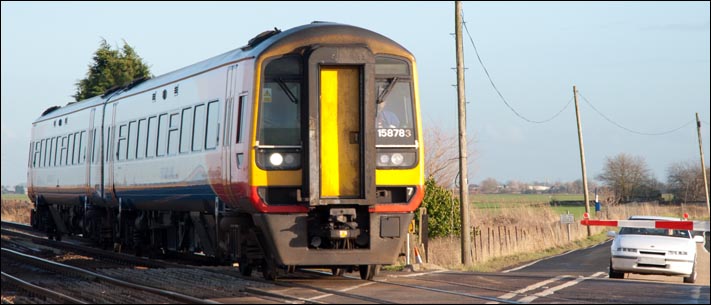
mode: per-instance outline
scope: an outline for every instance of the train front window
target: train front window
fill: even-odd
[[[376,57],[375,72],[376,70],[376,120],[375,124],[376,132],[376,145],[399,146],[411,146],[415,144],[415,128],[412,93],[412,80],[408,63],[404,60],[381,56]]]
[[[260,145],[289,146],[296,146],[301,145],[300,132],[301,119],[300,117],[301,111],[302,65],[299,57],[291,56],[273,60],[266,64],[264,71],[264,79],[259,107],[258,140]]]

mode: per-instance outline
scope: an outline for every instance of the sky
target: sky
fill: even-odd
[[[567,182],[582,179],[572,86],[578,90],[588,181],[593,181],[601,173],[606,159],[624,153],[643,158],[655,178],[665,183],[669,166],[677,162],[700,162],[695,112],[700,116],[705,163],[709,166],[710,79],[710,2],[463,2],[463,14],[468,32],[463,32],[466,92],[467,133],[472,140],[473,161],[469,169],[469,183],[478,183],[490,177],[502,182]],[[275,27],[284,30],[315,21],[330,21],[362,27],[387,36],[411,51],[417,59],[423,128],[437,128],[456,138],[457,131],[457,110],[454,2],[205,2],[1,2],[1,149],[2,186],[25,183],[31,124],[48,107],[72,102],[76,82],[84,77],[102,38],[116,48],[126,41],[142,57],[155,77],[245,45],[254,35]]]

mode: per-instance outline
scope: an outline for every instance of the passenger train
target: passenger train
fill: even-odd
[[[336,274],[357,269],[363,279],[372,279],[380,265],[395,263],[412,219],[424,196],[423,149],[415,58],[409,51],[389,38],[365,29],[336,23],[316,22],[283,31],[274,29],[257,35],[245,46],[161,76],[139,80],[85,100],[45,110],[33,124],[28,163],[28,193],[33,202],[32,225],[47,232],[49,238],[60,239],[64,235],[80,235],[101,244],[139,253],[158,254],[169,251],[200,253],[222,263],[237,263],[242,274],[247,275],[258,269],[270,280],[295,267],[328,267]]]

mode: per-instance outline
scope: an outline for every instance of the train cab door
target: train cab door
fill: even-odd
[[[111,202],[111,204],[118,204],[118,201],[114,202],[115,197],[114,180],[114,171],[116,152],[115,138],[116,130],[116,121],[117,105],[115,102],[110,108],[110,113],[108,116],[108,128],[105,128],[106,135],[105,136],[105,155],[101,158],[105,158],[104,175],[102,180],[103,184],[103,188],[102,195],[105,202]]]
[[[239,121],[241,114],[242,100],[239,98],[240,94],[240,87],[243,77],[238,64],[228,66],[226,78],[226,87],[224,121],[222,149],[222,178],[223,194],[233,202],[236,196],[232,192],[231,184],[241,164],[239,164],[241,155],[234,152],[234,145],[242,140],[240,138]]]
[[[93,176],[93,168],[94,164],[92,158],[92,157],[96,144],[95,138],[97,137],[96,133],[95,135],[96,129],[94,125],[95,119],[95,115],[96,109],[92,108],[89,116],[88,135],[86,149],[83,156],[86,168],[85,171],[85,178],[86,176],[85,186],[86,194],[87,198],[91,197],[95,190],[94,188],[96,184],[95,181],[96,180]]]
[[[374,126],[365,122],[373,121],[374,107],[373,92],[365,89],[373,87],[373,54],[365,47],[322,47],[313,51],[309,58],[309,78],[311,97],[309,103],[309,172],[310,178],[303,181],[310,181],[309,198],[312,205],[327,204],[368,204],[375,194],[374,167],[368,160],[374,160]]]

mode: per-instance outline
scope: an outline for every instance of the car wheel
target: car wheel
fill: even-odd
[[[694,266],[692,268],[692,272],[688,277],[684,277],[684,283],[695,283],[696,281],[697,274],[695,268],[695,263]]]
[[[609,278],[620,279],[624,278],[624,272],[619,272],[614,270],[612,266],[612,261],[610,261],[609,272]]]

